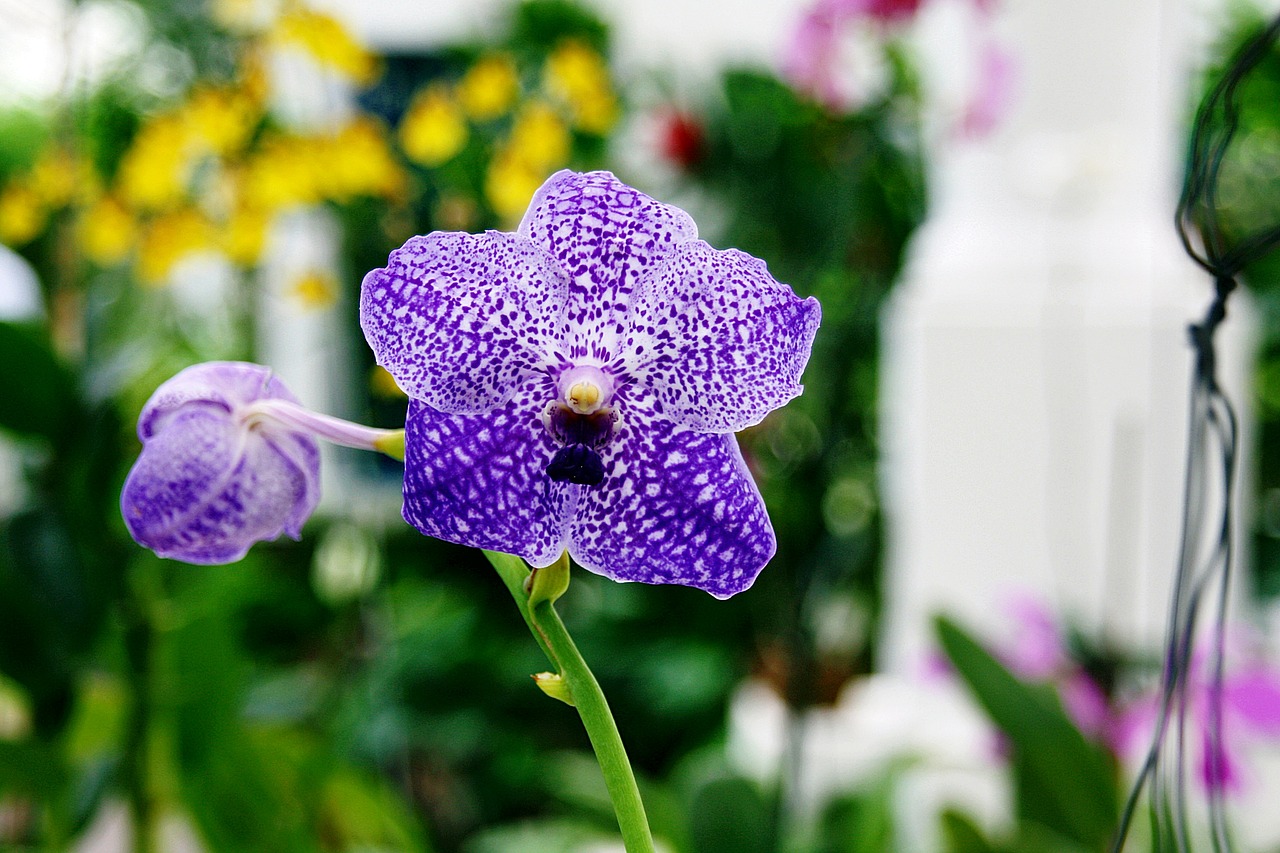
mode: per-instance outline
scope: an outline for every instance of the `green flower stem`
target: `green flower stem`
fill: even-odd
[[[617,727],[601,688],[573,641],[550,600],[543,600],[530,609],[526,581],[531,574],[522,561],[514,556],[485,551],[485,555],[494,566],[510,592],[539,645],[565,681],[592,744],[612,802],[627,853],[653,853],[654,845],[639,790]]]
[[[153,706],[153,660],[155,640],[155,630],[151,617],[151,603],[136,571],[122,604],[128,683],[132,699],[127,718],[122,771],[132,828],[132,853],[151,853],[155,850],[156,804],[149,773],[151,758],[150,742]]]

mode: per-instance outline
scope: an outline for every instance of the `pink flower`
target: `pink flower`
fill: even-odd
[[[1054,683],[1065,712],[1081,732],[1094,740],[1107,741],[1114,724],[1111,708],[1106,693],[1094,678],[1071,655],[1068,641],[1060,623],[1042,603],[1023,594],[1014,598],[1008,606],[1014,629],[1011,641],[1001,650],[1000,657],[1008,668],[1021,679]]]
[[[1244,785],[1237,756],[1242,746],[1252,739],[1280,739],[1280,671],[1256,658],[1224,675],[1221,699],[1221,743],[1216,757],[1213,748],[1212,713],[1212,674],[1204,653],[1198,652],[1193,655],[1187,678],[1189,699],[1187,711],[1188,733],[1198,749],[1195,760],[1199,778],[1207,790],[1219,789],[1238,793]],[[1121,714],[1113,734],[1113,746],[1120,755],[1138,756],[1148,748],[1155,723],[1159,697],[1157,688],[1134,703]]]
[[[1016,74],[1013,58],[1003,47],[988,41],[983,47],[979,59],[975,87],[959,123],[960,134],[970,138],[983,136],[991,132],[1003,119],[1011,102]]]

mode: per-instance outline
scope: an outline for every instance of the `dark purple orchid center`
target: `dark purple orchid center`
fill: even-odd
[[[616,416],[611,408],[603,407],[589,414],[582,414],[561,403],[554,403],[546,415],[547,428],[554,439],[563,446],[553,457],[545,471],[554,480],[593,486],[603,481],[604,475],[603,464],[597,451],[607,444],[612,434]]]
[[[546,468],[546,473],[556,482],[569,482],[589,486],[598,486],[604,480],[604,465],[598,453],[584,444],[573,444],[562,448],[555,454]]]
[[[560,399],[549,407],[545,415],[545,424],[553,439],[563,447],[555,453],[545,471],[553,480],[591,486],[599,485],[604,480],[604,465],[597,451],[609,442],[617,416],[610,405],[613,389],[612,377],[597,367],[575,367],[563,373],[559,381]]]

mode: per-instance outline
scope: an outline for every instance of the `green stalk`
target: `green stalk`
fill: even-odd
[[[627,853],[654,853],[654,844],[637,784],[618,730],[602,690],[554,608],[552,598],[535,598],[536,604],[529,606],[530,594],[526,587],[531,574],[520,559],[509,555],[486,551],[485,555],[493,565],[509,590],[535,638],[564,681],[581,718],[599,763],[616,816]]]
[[[150,613],[150,603],[135,576],[123,602],[124,638],[128,682],[132,699],[127,719],[122,764],[122,774],[132,827],[131,853],[151,853],[155,850],[156,804],[151,785],[149,766],[151,762],[150,744],[153,704],[153,659],[155,632]]]

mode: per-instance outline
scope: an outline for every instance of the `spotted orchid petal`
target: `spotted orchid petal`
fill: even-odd
[[[517,554],[538,568],[550,565],[564,550],[579,486],[551,481],[544,470],[557,448],[540,419],[542,401],[555,392],[545,377],[536,377],[523,384],[503,407],[482,415],[448,415],[411,399],[406,426],[406,447],[403,512],[405,519],[422,533],[448,541]]]
[[[684,243],[666,265],[646,280],[631,317],[627,349],[637,355],[631,372],[644,386],[654,389],[661,412],[667,419],[703,432],[732,432],[751,426],[802,392],[800,382],[820,321],[820,308],[816,298],[800,299],[789,288],[773,279],[764,262],[737,250],[717,251],[701,240]]]
[[[266,367],[239,363],[210,363],[190,367],[160,386],[143,408],[138,431],[144,449],[127,477],[121,500],[122,515],[132,537],[161,556],[199,564],[227,563],[240,559],[254,542],[276,538],[284,532],[296,538],[319,500],[319,453],[315,440],[305,432],[254,415],[254,404],[264,401],[298,402]]]
[[[518,231],[553,256],[570,279],[568,318],[572,359],[587,358],[605,362],[619,355],[629,312],[641,283],[670,258],[681,243],[697,238],[697,227],[685,211],[659,202],[626,185],[607,172],[576,173],[565,170],[552,175],[536,193]]]
[[[408,395],[441,411],[460,415],[484,412],[503,404],[521,383],[552,358],[554,346],[563,338],[563,310],[569,286],[567,277],[547,253],[519,236],[492,231],[479,235],[440,232],[413,238],[391,255],[387,267],[369,272],[362,285],[360,314],[365,336],[377,359]]]
[[[770,276],[764,264],[736,251],[718,252],[700,240],[688,215],[626,186],[609,173],[560,172],[539,189],[516,235],[487,234],[468,244],[462,234],[416,238],[364,281],[362,324],[378,358],[412,397],[406,439],[405,518],[422,532],[450,541],[512,553],[542,567],[566,550],[586,568],[618,580],[691,585],[724,598],[748,587],[777,547],[765,509],[732,434],[796,396],[821,314],[815,299],[803,300]]]
[[[569,553],[581,566],[616,580],[680,584],[702,589],[721,599],[747,589],[777,549],[775,537],[762,499],[732,434],[707,434],[667,423],[653,410],[653,400],[641,395],[619,406],[626,409],[619,430],[603,454],[606,475],[600,487],[583,490],[572,529]]]

